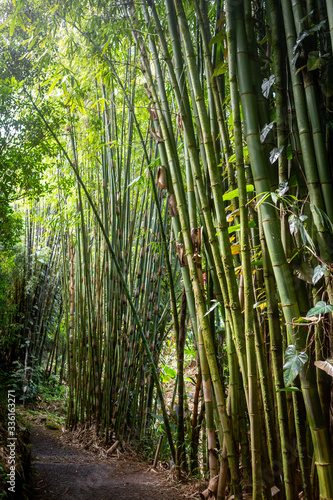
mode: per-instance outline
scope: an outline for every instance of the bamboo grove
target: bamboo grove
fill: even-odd
[[[9,65],[10,76],[22,87],[58,151],[52,167],[53,191],[44,197],[43,219],[50,228],[48,277],[40,297],[45,301],[44,316],[53,308],[51,287],[61,287],[54,341],[44,341],[41,316],[33,333],[36,352],[48,351],[47,370],[66,370],[69,387],[68,426],[94,423],[106,442],[141,439],[161,433],[178,473],[207,474],[211,481],[204,495],[224,499],[228,490],[237,499],[248,493],[255,499],[333,499],[333,450],[332,319],[333,300],[332,259],[333,210],[332,181],[333,12],[331,0],[215,0],[163,0],[72,2],[17,2],[6,16],[7,38],[21,40],[21,58],[37,70],[35,88],[27,88],[14,71],[19,62]],[[176,375],[172,403],[165,398],[163,376],[165,345],[174,338]],[[186,385],[185,349],[193,345],[197,367],[195,386]],[[42,111],[41,104],[45,99],[62,109],[65,124],[57,128]]]

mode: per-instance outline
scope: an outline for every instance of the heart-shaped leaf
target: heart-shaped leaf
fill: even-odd
[[[267,136],[272,129],[274,125],[274,124],[273,120],[271,123],[265,125],[262,129],[260,135],[260,140],[262,144],[265,140]]]
[[[326,269],[326,265],[321,266],[319,265],[317,266],[316,266],[314,270],[312,279],[312,283],[315,284],[324,276],[324,273]]]
[[[322,54],[318,51],[311,51],[308,56],[307,69],[310,71],[320,68],[324,66],[328,63],[328,60],[325,53],[322,57]]]
[[[265,78],[261,86],[263,96],[267,98],[268,98],[270,91],[271,88],[274,83],[275,79],[275,75],[271,75],[268,80]]]
[[[285,357],[285,365],[283,366],[284,374],[284,383],[286,387],[289,386],[296,377],[302,370],[304,366],[308,360],[308,356],[305,352],[301,352],[297,353],[295,345],[289,345],[286,350]]]
[[[332,311],[333,309],[333,305],[329,305],[325,303],[327,302],[322,301],[318,301],[316,305],[308,311],[307,316],[306,314],[307,317],[314,316],[318,316],[321,314],[325,314]]]
[[[271,152],[270,151],[269,159],[271,164],[272,164],[278,159],[284,148],[284,146],[281,146],[277,148],[273,148]]]

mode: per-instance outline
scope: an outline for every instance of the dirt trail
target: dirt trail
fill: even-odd
[[[59,438],[60,432],[48,430],[41,426],[32,425],[30,429],[31,435],[34,478],[33,483],[33,499],[62,500],[124,500],[128,499],[153,500],[179,500],[187,497],[177,489],[174,484],[170,484],[164,475],[150,470],[148,466],[139,462],[112,457],[108,458],[99,458],[87,451],[78,450],[73,446],[62,443]]]

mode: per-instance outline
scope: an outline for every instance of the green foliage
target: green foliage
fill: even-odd
[[[327,271],[327,267],[326,265],[322,265],[322,266],[319,265],[315,267],[313,275],[312,282],[314,285],[324,276],[326,269]]]
[[[0,248],[5,249],[9,249],[15,246],[19,241],[23,231],[23,221],[22,216],[19,211],[14,211],[13,207],[5,200],[0,200]]]
[[[16,285],[19,283],[22,270],[23,262],[22,249],[18,246],[11,249],[3,250],[0,254],[0,359],[3,367],[7,366],[7,357],[18,340],[20,335],[20,326],[18,309],[18,305],[14,300],[15,295]]]
[[[308,58],[307,67],[309,71],[312,71],[316,69],[321,68],[326,65],[328,64],[328,59],[331,57],[330,54],[326,54],[322,55],[319,51],[313,51],[309,53]]]
[[[286,387],[289,386],[296,377],[302,370],[304,366],[308,360],[308,356],[305,352],[301,352],[297,353],[295,345],[289,345],[286,350],[285,355],[285,363],[283,367],[284,383]]]
[[[308,317],[317,316],[331,312],[333,309],[333,305],[326,304],[326,302],[324,301],[318,301],[314,307],[309,310],[306,316]]]
[[[12,379],[11,387],[15,390],[16,396],[21,402],[26,403],[31,403],[35,402],[41,390],[41,383],[44,376],[44,372],[42,368],[38,365],[34,367],[28,366],[26,367],[18,361],[14,361],[13,364],[17,368],[12,372],[11,381]]]

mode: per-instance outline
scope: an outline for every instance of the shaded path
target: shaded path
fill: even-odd
[[[33,461],[32,465],[35,476],[33,480],[34,495],[30,498],[39,499],[56,500],[60,499],[67,500],[124,500],[128,499],[141,500],[179,500],[185,498],[174,485],[170,485],[162,474],[149,471],[147,466],[138,462],[114,457],[106,458],[99,458],[90,452],[79,450],[72,446],[62,443],[59,438],[60,432],[49,431],[41,426],[32,425],[30,429],[31,434],[32,452]]]

